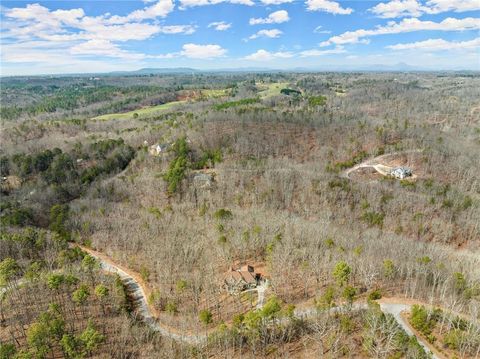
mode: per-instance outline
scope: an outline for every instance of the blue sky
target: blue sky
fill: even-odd
[[[1,75],[22,75],[56,73],[99,72],[137,69],[144,67],[192,67],[201,69],[259,67],[286,69],[300,67],[320,69],[332,66],[349,68],[357,66],[392,65],[402,62],[427,69],[469,69],[480,70],[480,0],[394,0],[372,1],[296,0],[182,0],[124,1],[3,1],[1,7]]]

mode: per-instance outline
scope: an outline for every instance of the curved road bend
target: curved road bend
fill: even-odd
[[[118,274],[120,278],[131,294],[134,300],[134,304],[139,314],[148,326],[159,333],[172,339],[185,342],[189,344],[199,344],[203,342],[207,339],[207,335],[203,334],[197,335],[184,333],[182,334],[158,323],[155,318],[147,302],[147,298],[146,291],[133,275],[124,270],[110,260],[107,260],[104,255],[91,249],[75,244],[77,246],[95,258],[100,262],[102,268],[106,271]],[[406,332],[409,335],[415,335],[420,345],[424,348],[427,353],[430,353],[433,359],[444,359],[441,355],[432,351],[431,346],[415,334],[408,323],[404,319],[401,315],[402,312],[410,310],[412,304],[397,302],[399,303],[384,303],[380,302],[380,307],[383,312],[392,314],[399,324]],[[294,313],[297,317],[302,318],[315,317],[318,311],[314,308],[307,308],[305,309],[296,309]],[[367,303],[353,303],[352,309],[363,309],[367,308]],[[329,310],[335,312],[345,310],[345,307],[335,307]],[[261,302],[263,303],[264,292],[263,288],[259,294],[262,298]],[[257,310],[262,307],[257,306]]]

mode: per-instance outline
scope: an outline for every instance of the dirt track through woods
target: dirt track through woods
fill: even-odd
[[[201,344],[205,342],[208,336],[208,332],[212,332],[213,330],[207,331],[207,334],[193,334],[189,332],[182,332],[174,328],[158,323],[157,318],[158,312],[148,304],[148,296],[151,290],[138,274],[117,264],[107,256],[101,253],[86,247],[75,244],[100,262],[102,269],[109,272],[118,274],[120,278],[133,298],[136,311],[142,319],[151,329],[160,333],[165,336],[178,341],[182,341],[188,344]],[[392,314],[402,328],[406,331],[408,335],[414,335],[426,352],[431,354],[433,359],[443,359],[446,357],[440,353],[430,344],[421,338],[404,317],[404,313],[410,311],[413,304],[421,304],[429,306],[429,304],[402,298],[385,298],[379,301],[381,310],[386,313]],[[319,315],[318,309],[310,307],[311,308],[296,309],[294,315],[299,318],[310,318]],[[266,288],[262,287],[258,292],[259,296],[259,304],[256,309],[261,309],[264,299],[264,292]],[[357,302],[352,305],[352,309],[364,309],[368,308],[366,303]],[[332,313],[350,310],[347,306],[341,306],[330,309]]]

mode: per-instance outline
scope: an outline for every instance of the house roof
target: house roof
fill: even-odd
[[[237,282],[242,281],[248,284],[255,283],[256,281],[256,273],[254,272],[254,268],[251,266],[246,265],[244,266],[243,266],[238,270],[231,268],[229,272],[225,275],[225,280],[231,282]]]

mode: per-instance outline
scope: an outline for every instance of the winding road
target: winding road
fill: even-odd
[[[139,277],[138,275],[116,264],[109,258],[101,253],[85,247],[77,245],[83,250],[99,261],[103,270],[109,272],[118,274],[120,278],[133,298],[136,309],[142,319],[152,330],[156,331],[165,336],[178,341],[182,341],[191,344],[200,344],[206,341],[208,334],[201,334],[181,333],[172,328],[166,326],[157,322],[155,315],[155,310],[148,305],[147,295],[150,291]],[[392,300],[384,301],[379,301],[380,307],[383,312],[393,315],[401,327],[405,330],[408,335],[415,335],[419,343],[432,358],[437,359],[445,358],[429,344],[416,334],[407,321],[402,317],[401,313],[411,310],[412,304],[406,301],[396,300],[393,303]],[[296,309],[294,313],[296,317],[301,318],[315,317],[319,313],[314,307],[302,309]],[[257,290],[258,294],[257,309],[261,309],[264,302],[265,292],[268,286],[267,282]],[[368,308],[367,303],[354,303],[351,308],[354,309],[364,309]],[[340,306],[330,309],[331,312],[339,312],[351,309],[344,306]]]
[[[386,166],[379,163],[382,160],[387,157],[397,155],[413,153],[419,153],[423,152],[423,149],[415,149],[411,150],[408,150],[390,153],[385,154],[372,158],[366,160],[352,167],[345,170],[340,175],[345,178],[350,179],[350,174],[356,171],[361,168],[372,168],[382,175],[385,176],[389,175],[393,167]],[[415,178],[415,174],[413,176],[409,178]]]

